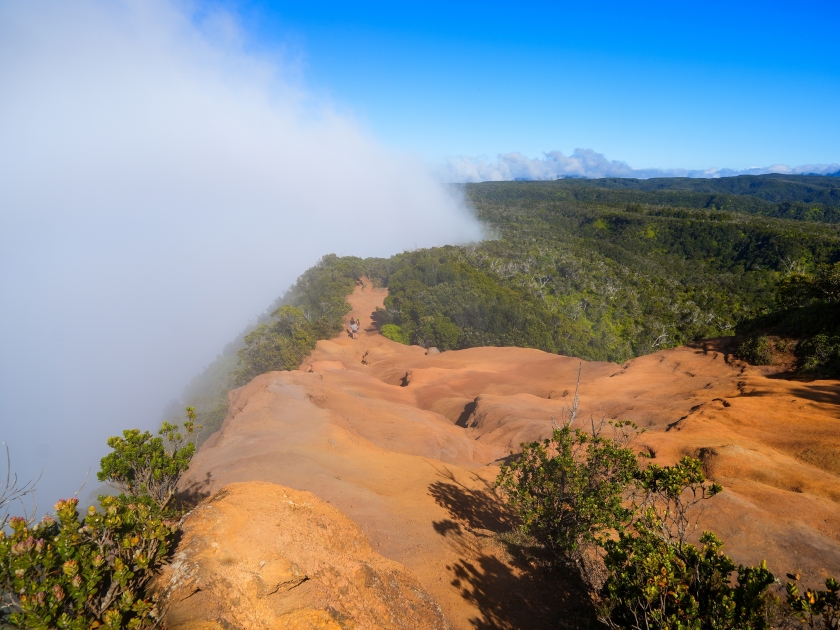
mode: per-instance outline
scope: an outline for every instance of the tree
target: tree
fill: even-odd
[[[109,483],[124,493],[139,500],[151,500],[160,511],[167,511],[175,494],[178,482],[188,467],[195,450],[195,442],[190,440],[199,426],[195,425],[196,416],[193,407],[186,407],[187,419],[183,424],[183,434],[177,425],[164,422],[159,432],[160,437],[154,437],[147,431],[141,432],[137,429],[124,430],[122,437],[117,436],[109,438],[107,443],[114,451],[102,459],[98,479]]]
[[[637,456],[626,446],[628,433],[637,431],[634,424],[621,422],[609,424],[617,431],[616,440],[605,437],[598,431],[589,432],[572,428],[570,422],[554,430],[551,439],[523,445],[523,452],[509,464],[502,467],[496,483],[506,494],[508,503],[516,509],[523,522],[523,529],[549,550],[562,562],[574,565],[583,571],[582,548],[591,543],[601,544],[604,535],[618,528],[630,518],[632,512],[624,505],[625,491],[638,471]]]

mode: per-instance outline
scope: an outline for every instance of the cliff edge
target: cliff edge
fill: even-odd
[[[274,629],[279,628],[345,630],[349,627],[418,630],[446,630],[448,626],[438,606],[402,566],[376,553],[358,526],[340,512],[311,494],[264,482],[230,483],[194,510],[184,522],[177,554],[157,581],[156,588],[162,593],[161,608],[166,611],[166,625],[172,630]]]

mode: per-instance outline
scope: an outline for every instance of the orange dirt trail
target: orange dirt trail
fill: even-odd
[[[582,594],[560,576],[546,576],[506,553],[492,534],[510,529],[512,520],[491,489],[501,460],[522,443],[550,435],[552,417],[561,418],[574,392],[580,360],[522,348],[477,348],[426,356],[424,348],[400,345],[382,337],[371,324],[371,315],[388,291],[367,286],[358,288],[348,300],[364,325],[357,341],[345,334],[321,343],[298,371],[266,373],[230,394],[229,414],[222,427],[196,454],[183,486],[198,494],[210,493],[233,481],[265,480],[316,494],[359,524],[379,554],[403,564],[438,602],[453,628],[556,628],[558,615],[571,619],[580,608]],[[778,369],[752,367],[735,360],[727,353],[726,340],[711,340],[703,346],[674,348],[619,364],[584,362],[581,369],[580,415],[632,420],[647,429],[637,442],[655,453],[654,462],[668,464],[686,454],[702,458],[709,476],[724,485],[725,492],[708,502],[700,523],[723,538],[726,550],[737,562],[757,563],[765,559],[778,578],[797,571],[808,584],[840,573],[840,389],[838,382],[786,380]]]

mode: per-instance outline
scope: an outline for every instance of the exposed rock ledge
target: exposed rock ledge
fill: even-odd
[[[374,551],[357,524],[311,493],[264,482],[230,483],[200,505],[183,522],[183,537],[175,557],[156,581],[156,589],[162,593],[161,609],[165,611],[165,624],[171,630],[329,629],[342,630],[357,628],[443,629],[448,627],[437,604],[399,563],[386,559]]]

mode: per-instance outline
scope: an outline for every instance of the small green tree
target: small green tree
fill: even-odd
[[[195,450],[195,442],[190,440],[199,426],[195,424],[196,416],[193,407],[187,407],[186,411],[188,419],[183,425],[183,429],[174,424],[164,422],[159,432],[160,437],[154,437],[147,431],[141,432],[137,429],[124,430],[122,437],[117,436],[109,438],[107,443],[114,451],[102,459],[97,477],[101,481],[107,482],[126,494],[139,500],[151,500],[160,511],[167,511],[174,497],[178,482],[188,467]]]
[[[628,431],[635,434],[636,426],[630,423],[619,422],[610,425],[618,432],[614,439],[605,437],[597,431],[589,432],[571,428],[570,423],[554,430],[552,437],[544,441],[522,445],[523,453],[507,465],[503,465],[496,484],[503,490],[510,505],[516,509],[523,522],[523,529],[554,554],[558,560],[575,565],[582,570],[582,547],[590,543],[600,542],[603,536],[618,528],[629,519],[631,512],[624,503],[626,489],[638,471],[637,457],[627,445]]]

